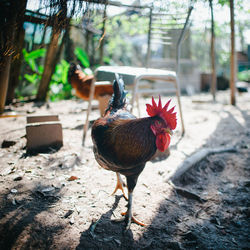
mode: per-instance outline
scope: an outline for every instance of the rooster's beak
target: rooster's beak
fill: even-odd
[[[169,128],[165,128],[164,131],[172,136],[173,135],[173,131]]]

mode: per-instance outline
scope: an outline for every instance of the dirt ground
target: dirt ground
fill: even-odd
[[[134,192],[133,211],[137,218],[147,224],[145,228],[133,223],[129,231],[124,234],[125,222],[114,222],[126,208],[126,202],[120,192],[113,196],[111,195],[116,183],[115,173],[99,168],[94,158],[89,129],[85,147],[81,147],[82,129],[85,119],[87,103],[79,100],[64,101],[42,105],[31,103],[13,105],[9,108],[21,116],[0,119],[0,211],[0,249],[200,249],[250,249],[250,198],[249,194],[250,184],[250,94],[237,95],[237,107],[229,105],[229,91],[218,93],[217,102],[213,103],[209,94],[182,98],[186,133],[182,139],[180,121],[172,139],[169,156],[162,155],[147,163],[146,167],[140,176]],[[58,114],[62,123],[64,145],[60,150],[37,154],[33,156],[26,154],[26,140],[25,135],[26,115]],[[168,180],[179,165],[188,157],[203,148],[212,148],[234,146],[235,152],[211,154],[195,165],[171,185]],[[145,104],[150,99],[141,99],[140,107],[143,117],[145,114]],[[94,110],[91,114],[91,121],[99,116],[98,110]],[[164,102],[170,97],[163,97]],[[177,103],[174,97],[172,103]]]

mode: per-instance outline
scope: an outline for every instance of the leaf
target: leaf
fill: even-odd
[[[44,70],[44,66],[43,65],[39,65],[38,68],[39,75],[40,74],[42,74]]]
[[[35,71],[36,71],[36,64],[34,59],[28,59],[28,63],[32,70]]]
[[[42,57],[44,57],[46,52],[46,49],[44,48],[40,48],[42,49],[38,49],[30,52],[30,53],[25,49],[23,49],[23,53],[24,59],[26,62],[30,67],[33,71],[37,71],[37,68],[39,71],[39,67],[37,67],[35,60],[36,59]],[[39,72],[40,74],[40,71]]]
[[[85,68],[88,68],[90,66],[89,59],[87,54],[82,48],[78,47],[76,47],[74,52],[78,59]]]
[[[41,48],[41,49],[34,50],[30,52],[28,56],[30,60],[31,59],[36,59],[40,57],[44,57],[46,52],[46,49],[45,48]]]
[[[27,58],[29,53],[28,53],[26,49],[25,48],[21,51],[23,51],[23,55],[26,62],[26,58]]]
[[[79,178],[75,176],[71,176],[68,180],[69,181],[73,181],[79,179]]]
[[[70,66],[68,62],[64,60],[61,61],[62,69],[62,75],[61,80],[62,78],[62,83],[65,84],[67,83],[67,80],[68,70]]]
[[[39,76],[35,73],[32,75],[25,74],[24,77],[24,78],[30,82],[31,83],[35,83],[38,77]]]

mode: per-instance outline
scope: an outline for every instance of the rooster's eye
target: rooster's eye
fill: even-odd
[[[161,126],[161,122],[157,121],[156,120],[156,125],[159,126]]]

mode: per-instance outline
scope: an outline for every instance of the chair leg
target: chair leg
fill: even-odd
[[[138,113],[138,117],[141,117],[140,109],[139,102],[139,94],[136,95],[136,100]]]
[[[183,136],[185,132],[184,121],[183,116],[181,103],[180,96],[180,90],[178,82],[178,80],[177,78],[175,82],[176,86],[176,90],[177,89],[176,93],[179,109],[180,114],[182,129],[182,136]]]
[[[92,107],[92,101],[94,97],[95,85],[95,81],[94,78],[91,84],[89,98],[88,108],[86,116],[86,118],[84,126],[82,142],[82,146],[84,146],[87,133],[89,125],[89,117]]]
[[[138,84],[139,80],[143,77],[142,76],[138,76],[136,77],[135,77],[133,85],[132,95],[131,106],[130,112],[132,113],[133,112],[134,102],[135,102],[137,97]]]

